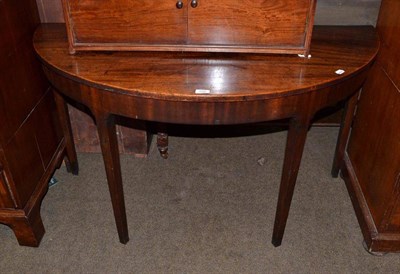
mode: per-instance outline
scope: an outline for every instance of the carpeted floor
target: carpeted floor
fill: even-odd
[[[400,269],[399,254],[390,254],[380,257],[370,255],[362,248],[362,236],[349,198],[342,180],[330,178],[330,170],[337,133],[337,128],[313,128],[309,134],[282,246],[275,249],[270,242],[272,234],[286,131],[247,137],[223,138],[192,138],[170,137],[170,159],[163,160],[153,145],[148,159],[138,159],[125,155],[121,157],[130,236],[130,240],[126,246],[119,243],[112,213],[101,154],[79,154],[80,176],[69,175],[63,167],[55,175],[59,182],[50,189],[43,202],[42,213],[46,233],[39,248],[20,247],[10,229],[0,225],[0,273],[397,273]]]

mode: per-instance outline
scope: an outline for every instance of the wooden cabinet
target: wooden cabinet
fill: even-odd
[[[187,19],[187,9],[177,9],[175,0],[156,1],[152,0],[129,0],[109,1],[87,0],[83,1],[67,0],[64,3],[66,12],[73,35],[74,41],[76,45],[85,44],[117,44],[130,44],[143,45],[156,43],[161,45],[164,44],[181,44],[185,42],[187,29],[186,25]]]
[[[383,0],[377,26],[381,39],[381,47],[379,56],[364,87],[360,100],[346,154],[343,174],[347,184],[368,249],[373,252],[400,252],[400,123],[400,50],[400,2],[396,0]]]
[[[63,0],[65,18],[69,32],[70,49],[72,53],[76,50],[162,50],[232,52],[298,53],[308,53],[314,18],[315,0],[269,0],[265,1],[255,0],[167,0],[163,1],[145,0],[130,0],[108,1],[86,0],[82,1],[72,0]]]
[[[65,147],[63,135],[59,125],[55,102],[48,83],[43,74],[40,64],[37,60],[33,49],[32,38],[34,30],[40,24],[35,0],[2,0],[0,4],[0,144],[0,223],[10,226],[21,245],[37,246],[45,232],[40,216],[40,203],[47,189],[48,182],[55,168],[61,164]]]
[[[224,0],[199,0],[198,8],[189,8],[188,23],[188,44],[195,44],[240,46],[244,48],[260,47],[271,48],[295,48],[299,49],[304,48],[307,31],[307,22],[312,14],[311,7],[311,1],[307,0],[284,0],[264,1],[244,0],[240,1]]]

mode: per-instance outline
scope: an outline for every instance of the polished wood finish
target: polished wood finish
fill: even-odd
[[[0,125],[0,223],[8,225],[13,231],[21,245],[38,246],[44,233],[44,229],[40,214],[40,204],[47,190],[49,181],[55,169],[60,165],[63,158],[66,145],[61,131],[54,99],[40,65],[35,55],[32,44],[33,32],[40,22],[35,1],[31,0],[14,1],[10,0],[2,0],[0,4]],[[74,159],[70,162],[76,165],[76,154]],[[70,154],[70,160],[74,157]]]
[[[134,155],[136,157],[146,157],[149,149],[152,138],[152,134],[150,132],[142,130],[147,128],[146,124],[142,122],[124,118],[119,118],[117,127],[119,148],[121,153]],[[75,145],[78,152],[88,152],[101,153],[100,142],[99,138],[97,134],[97,129],[92,117],[80,106],[76,106],[68,105],[68,111],[71,122],[71,126]],[[39,10],[42,23],[57,22],[64,22],[64,18],[62,8],[62,1],[46,0],[36,0]]]
[[[290,56],[243,54],[122,52],[69,55],[67,37],[64,25],[54,25],[42,25],[36,32],[34,39],[35,49],[44,66],[44,70],[48,78],[58,92],[88,107],[98,123],[98,128],[116,221],[121,242],[125,242],[128,238],[125,216],[118,153],[114,128],[114,116],[124,116],[142,120],[169,123],[208,125],[241,124],[267,121],[287,118],[291,120],[275,225],[273,242],[276,246],[281,243],[308,128],[315,113],[326,107],[334,105],[353,96],[359,90],[378,51],[379,43],[373,27],[315,27],[312,45],[313,57],[309,59]],[[197,94],[196,89],[209,89],[209,94]],[[340,68],[346,71],[340,76],[334,72]]]
[[[0,49],[1,53],[0,64],[0,75],[1,91],[0,110],[0,122],[3,133],[0,136],[0,143],[6,143],[18,129],[34,107],[47,90],[48,85],[43,74],[40,70],[40,65],[36,60],[31,44],[32,34],[38,24],[39,19],[35,13],[30,11],[35,2],[30,0],[26,2],[24,7],[17,3],[9,1],[0,1],[0,15],[2,26],[0,30]],[[19,96],[24,100],[15,100],[15,89],[19,90]],[[24,18],[24,20],[19,20],[19,18]],[[10,105],[8,102],[14,102]]]
[[[360,25],[374,25],[376,20],[373,15],[378,11],[377,3],[381,0],[368,1],[350,0],[337,2],[329,0],[318,0],[315,23],[321,25],[333,24]],[[77,152],[92,152],[101,153],[101,151],[95,125],[92,118],[86,113],[81,111],[76,108],[69,105],[69,110]],[[145,157],[149,148],[148,144],[151,140],[151,135],[141,130],[137,130],[148,126],[145,124],[138,125],[135,121],[130,120],[122,126],[118,121],[117,129],[119,141],[119,148],[121,153],[134,155],[137,157]],[[47,23],[64,22],[64,18],[62,10],[62,2],[51,0],[37,0],[42,23]],[[317,114],[313,126],[340,126],[342,114],[341,108],[337,108],[338,111],[323,110],[322,115]],[[357,16],[349,17],[347,12],[350,10],[357,12]],[[256,125],[254,130],[265,127]],[[125,126],[132,124],[132,128]],[[364,14],[364,16],[359,16],[359,14]],[[181,131],[185,131],[183,127]]]
[[[348,0],[344,1],[324,0],[318,0],[318,2],[315,17],[315,25],[375,25],[376,23],[378,13],[381,0]],[[64,22],[64,16],[62,10],[62,4],[61,0],[56,1],[54,0],[36,0],[39,8],[41,23],[60,23]],[[349,14],[354,14],[354,16],[349,16]]]
[[[103,1],[89,0],[81,1],[63,0],[64,12],[68,30],[71,54],[78,50],[107,50],[186,51],[221,52],[250,52],[308,54],[314,19],[316,0],[277,0],[259,1],[203,0],[171,0],[159,1],[137,0]]]
[[[282,174],[277,207],[272,240],[272,244],[277,247],[281,245],[286,224],[293,195],[300,164],[307,135],[311,120],[315,110],[311,108],[305,110],[305,112],[291,118],[289,126]]]
[[[95,116],[98,130],[103,157],[107,178],[110,194],[112,198],[112,204],[120,242],[126,244],[129,240],[126,215],[122,182],[122,178],[120,165],[118,145],[115,128],[115,116],[103,112],[101,108],[92,108]]]
[[[396,88],[378,62],[372,70],[373,74],[366,84],[360,100],[345,159],[345,165],[342,171],[359,220],[368,249],[372,252],[400,251],[400,221],[398,213],[399,205],[399,194],[400,158],[399,129],[398,124],[399,118],[398,107],[400,103],[399,89]]]
[[[307,48],[309,41],[304,40],[311,37],[310,33],[313,25],[314,1],[306,0],[290,0],[258,1],[246,0],[242,1],[222,0],[199,0],[198,8],[189,8],[188,23],[188,44],[227,45],[240,46],[248,48],[255,47],[288,48]]]
[[[400,252],[400,129],[399,125],[400,117],[400,70],[398,65],[400,61],[399,49],[400,45],[400,1],[383,0],[379,17],[377,28],[382,40],[381,50],[361,95],[355,120],[345,159],[345,163],[342,170],[364,237],[368,250],[372,252]]]
[[[93,0],[77,1],[63,0],[65,19],[69,28],[72,49],[79,48],[80,45],[90,47],[96,46],[111,49],[118,48],[118,44],[129,48],[129,44],[136,45],[156,44],[163,45],[183,44],[186,40],[187,24],[187,9],[177,9],[176,4],[176,0],[154,1],[140,0],[101,1]]]

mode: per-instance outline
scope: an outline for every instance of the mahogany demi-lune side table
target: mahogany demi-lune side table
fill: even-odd
[[[67,37],[64,24],[43,24],[37,30],[34,37],[34,47],[42,63],[46,75],[53,86],[61,122],[66,133],[68,150],[73,154],[74,146],[66,104],[66,98],[84,105],[91,111],[97,126],[120,243],[125,243],[129,241],[119,156],[115,127],[115,116],[123,116],[146,121],[200,125],[213,125],[242,124],[284,119],[290,120],[272,241],[276,247],[281,244],[293,194],[307,134],[314,114],[324,108],[345,100],[345,110],[338,139],[332,171],[333,176],[337,176],[342,163],[343,154],[360,90],[379,49],[379,40],[373,27],[314,27],[310,57],[303,58],[296,55],[284,55],[221,53],[157,52],[86,52],[69,55]]]

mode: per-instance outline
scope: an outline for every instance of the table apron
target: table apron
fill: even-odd
[[[360,89],[367,76],[368,66],[340,82],[321,88],[313,88],[303,93],[295,93],[284,97],[266,98],[236,101],[229,100],[223,101],[219,100],[213,101],[209,100],[201,101],[176,100],[141,97],[108,90],[96,87],[70,79],[44,66],[44,70],[48,78],[57,91],[77,102],[86,106],[93,112],[99,112],[123,116],[141,120],[169,123],[207,125],[242,124],[276,120],[305,115],[311,118],[318,111],[326,107],[332,106],[348,98]]]

